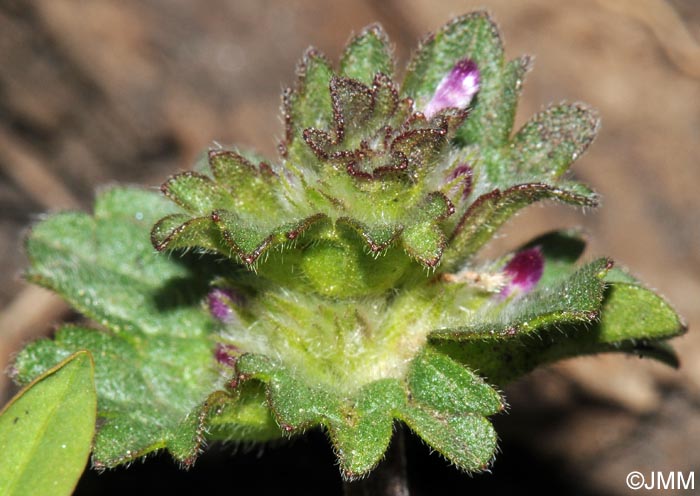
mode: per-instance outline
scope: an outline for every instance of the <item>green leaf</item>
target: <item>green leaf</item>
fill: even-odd
[[[530,58],[524,57],[505,65],[503,46],[497,27],[486,12],[475,12],[455,19],[443,27],[435,34],[424,40],[409,64],[402,91],[415,98],[420,110],[432,96],[440,81],[458,61],[467,58],[476,62],[480,75],[479,91],[471,105],[469,116],[457,133],[457,143],[462,145],[476,143],[487,145],[500,145],[506,142],[511,132],[516,107],[524,76],[530,66]]]
[[[584,153],[597,134],[600,124],[597,113],[589,107],[579,103],[555,105],[536,115],[516,134],[512,141],[509,153],[514,168],[517,172],[544,178],[559,178],[574,161]]]
[[[192,171],[189,171],[173,176],[161,186],[161,190],[166,196],[189,212],[196,215],[207,216],[214,210],[218,208],[228,208],[232,207],[232,198],[216,183],[206,176]]]
[[[431,346],[427,346],[413,361],[407,377],[407,383],[411,393],[410,400],[399,416],[410,428],[434,449],[463,471],[483,471],[492,460],[495,453],[497,440],[495,431],[486,416],[501,412],[504,406],[499,394],[472,371]]]
[[[229,248],[228,253],[235,253],[246,264],[251,264],[257,261],[260,256],[274,246],[290,242],[312,226],[317,224],[324,220],[325,216],[321,214],[313,215],[303,219],[293,220],[266,230],[257,225],[248,223],[245,219],[238,216],[233,212],[223,210],[214,212],[213,217],[222,234],[224,241]],[[282,219],[273,219],[277,221]]]
[[[406,393],[399,380],[387,379],[371,383],[363,388],[352,401],[346,401],[341,410],[346,416],[343,422],[328,422],[329,435],[339,456],[344,477],[349,480],[357,478],[369,472],[380,462],[389,446],[393,433],[393,424],[396,413],[406,403]]]
[[[330,130],[333,116],[329,86],[329,82],[333,74],[333,70],[323,54],[315,49],[311,48],[306,51],[303,58],[297,66],[297,81],[294,88],[285,92],[283,101],[285,125],[285,144],[286,152],[283,152],[294,167],[300,170],[311,170],[317,162],[311,150],[307,147],[302,138],[303,131],[308,128],[316,128],[324,130]]]
[[[371,85],[373,92],[374,116],[367,128],[376,133],[377,128],[386,125],[394,127],[401,124],[402,118],[405,119],[407,113],[405,110],[407,106],[405,100],[403,103],[404,108],[399,110],[399,99],[398,90],[392,79],[383,73],[380,73],[372,80]]]
[[[486,466],[494,454],[496,438],[492,427],[484,416],[500,411],[503,407],[499,395],[474,374],[445,356],[432,352],[427,352],[414,362],[408,380],[412,396],[409,402],[406,383],[398,379],[381,379],[366,384],[354,393],[347,396],[319,385],[310,385],[278,363],[263,356],[248,354],[241,356],[236,363],[237,379],[234,383],[234,391],[252,379],[265,383],[269,405],[280,427],[290,434],[298,433],[319,424],[327,429],[345,479],[355,479],[367,473],[378,464],[390,443],[395,418],[403,420],[434,448],[464,470],[480,470]],[[431,392],[437,396],[430,400]],[[431,375],[438,371],[437,378]]]
[[[2,456],[0,467],[0,495],[68,495],[72,493],[85,467],[90,451],[95,428],[97,401],[94,382],[94,366],[90,353],[79,351],[44,373],[25,388],[0,413],[0,452]]]
[[[214,348],[208,339],[153,336],[145,340],[122,338],[92,329],[73,327],[63,327],[53,340],[41,340],[31,344],[21,352],[15,365],[23,382],[76,350],[87,349],[97,358],[95,376],[98,398],[100,419],[104,421],[96,435],[92,463],[99,467],[112,467],[132,460],[158,449],[167,448],[180,462],[189,463],[194,459],[201,444],[198,433],[201,426],[187,422],[188,418],[217,386],[218,379],[212,357]]]
[[[484,94],[478,98],[477,107],[461,130],[458,139],[463,142],[472,143],[479,143],[483,146],[499,146],[508,143],[513,128],[518,102],[526,74],[531,70],[532,60],[530,56],[522,56],[506,64],[499,79],[500,87],[489,94]],[[485,119],[489,119],[486,125]]]
[[[437,162],[446,148],[447,142],[447,135],[444,128],[426,128],[424,129],[416,129],[408,131],[398,136],[392,143],[391,148],[392,152],[406,161],[409,169],[414,175],[414,180],[420,180]]]
[[[203,268],[194,269],[182,261],[158,254],[152,248],[148,234],[150,227],[160,217],[170,213],[171,207],[167,200],[154,193],[134,188],[113,188],[103,192],[97,199],[94,218],[86,214],[68,213],[53,216],[33,227],[27,242],[27,250],[32,265],[26,274],[31,281],[55,291],[81,312],[118,333],[163,334],[183,337],[200,336],[212,330],[210,317],[198,309],[199,299],[206,290],[206,275],[213,275],[211,269],[202,273],[199,279],[190,285],[184,284]]]
[[[392,432],[392,411],[399,407],[403,397],[402,388],[393,381],[372,383],[361,390],[354,399],[346,400],[321,387],[309,386],[286,371],[282,366],[263,356],[247,354],[240,357],[236,363],[236,368],[240,382],[255,379],[264,382],[267,386],[269,404],[281,429],[289,433],[295,433],[317,425],[325,425],[328,430],[340,463],[341,471],[346,478],[351,479],[368,472],[379,462],[389,443]]]
[[[544,328],[579,322],[590,322],[598,318],[605,286],[603,278],[612,265],[610,260],[602,258],[583,267],[566,279],[550,287],[539,286],[537,290],[520,297],[499,304],[495,302],[482,308],[472,319],[473,323],[459,328],[434,330],[429,336],[434,339],[475,340],[509,339],[519,335],[535,333]]]
[[[678,366],[677,357],[664,340],[683,334],[687,329],[685,324],[665,300],[637,283],[627,274],[617,269],[612,269],[603,280],[609,284],[605,292],[599,320],[592,323],[576,323],[544,329],[535,334],[517,334],[513,339],[496,341],[489,340],[457,343],[439,343],[436,348],[463,363],[478,370],[491,381],[503,385],[544,364],[570,357],[608,352],[622,352],[655,358],[672,366]]]
[[[446,237],[438,223],[454,212],[454,207],[450,201],[443,193],[433,192],[428,195],[416,207],[406,221],[406,226],[402,234],[402,238],[404,246],[409,255],[426,266],[432,267],[439,263],[446,244]]]
[[[365,28],[361,33],[350,40],[345,49],[340,61],[340,74],[348,78],[355,79],[367,85],[371,85],[376,74],[381,73],[392,78],[394,70],[394,63],[391,49],[388,38],[382,27],[376,23]]]
[[[497,28],[486,12],[475,12],[454,19],[443,27],[436,33],[423,40],[409,63],[401,92],[415,99],[420,109],[431,98],[441,80],[460,59],[469,58],[475,61],[479,69],[481,82],[478,100],[487,99],[496,90],[503,62],[503,47]]]
[[[417,434],[435,450],[460,469],[468,472],[485,470],[493,459],[496,450],[497,436],[492,424],[483,416],[476,414],[462,414],[458,415],[441,413],[421,406],[410,406],[405,408],[401,415],[402,420]]]
[[[341,77],[332,77],[330,83],[330,89],[333,108],[336,119],[337,129],[336,133],[339,140],[343,140],[347,147],[351,148],[357,145],[366,132],[364,128],[366,123],[373,115],[374,97],[369,87],[355,80]]]
[[[606,293],[605,304],[596,334],[590,334],[589,339],[595,337],[595,342],[612,344],[629,340],[657,340],[666,339],[680,335],[686,330],[686,325],[671,306],[662,297],[647,289],[622,270],[614,269],[605,277],[606,281],[611,283]]]
[[[335,222],[340,226],[346,227],[361,236],[367,244],[372,252],[382,251],[393,243],[400,235],[402,231],[401,227],[393,224],[375,225],[367,225],[353,218],[341,217]]]
[[[213,358],[215,321],[200,305],[215,271],[219,276],[227,274],[225,266],[203,263],[201,258],[178,258],[159,254],[152,249],[148,237],[149,226],[158,218],[171,212],[169,202],[154,193],[133,188],[114,188],[101,193],[97,200],[94,217],[83,214],[58,214],[35,226],[30,235],[27,244],[32,266],[29,272],[30,279],[56,291],[82,312],[108,329],[104,331],[71,326],[60,329],[54,340],[42,340],[32,343],[18,355],[16,365],[19,380],[25,383],[76,351],[87,349],[94,355],[100,419],[104,421],[96,436],[93,461],[96,466],[116,466],[158,449],[167,448],[175,458],[186,464],[194,460],[202,441],[198,412],[208,395],[217,389],[221,379]]]
[[[236,361],[236,369],[240,383],[254,378],[268,385],[269,402],[278,423],[283,431],[290,432],[303,429],[312,426],[325,416],[331,415],[338,409],[337,398],[323,390],[312,388],[297,380],[278,364],[263,355],[245,354]]]
[[[423,264],[429,267],[435,266],[440,260],[446,241],[445,236],[441,229],[433,223],[423,223],[408,226],[402,234],[403,243],[409,255]]]
[[[210,217],[197,217],[193,218],[187,214],[172,214],[159,220],[153,227],[151,233],[151,241],[155,249],[159,251],[181,249],[198,248],[202,250],[217,253],[229,253],[230,251],[225,245],[222,234]]]
[[[413,361],[408,376],[407,381],[412,394],[413,401],[424,405],[436,411],[451,414],[479,413],[483,415],[490,415],[500,412],[504,406],[499,394],[479,377],[470,370],[443,354],[437,352],[431,347],[426,347],[422,353]]]
[[[262,384],[251,381],[242,385],[231,392],[217,391],[208,397],[200,412],[208,414],[206,420],[201,425],[206,425],[207,433],[207,439],[224,441],[241,440],[256,442],[262,442],[277,439],[283,435],[270,411]]]
[[[274,239],[274,235],[262,229],[255,225],[251,225],[233,212],[229,211],[221,210],[214,213],[214,219],[221,232],[226,243],[229,247],[231,252],[235,253],[241,258],[244,263],[253,263],[265,251],[270,247]]]
[[[456,226],[442,260],[442,264],[445,270],[454,270],[475,254],[481,247],[491,239],[496,230],[500,227],[519,210],[535,202],[543,200],[556,200],[566,203],[583,206],[597,206],[597,198],[594,193],[577,184],[562,184],[556,186],[540,183],[532,183],[513,186],[503,191],[496,189],[477,198],[466,211]]]
[[[271,169],[264,162],[258,168],[237,152],[226,150],[210,150],[209,155],[210,166],[213,175],[220,187],[224,188],[233,199],[215,206],[209,212],[225,208],[227,204],[232,204],[234,209],[240,213],[256,215],[264,217],[272,215],[279,211],[279,205],[276,197],[273,180],[275,176]]]

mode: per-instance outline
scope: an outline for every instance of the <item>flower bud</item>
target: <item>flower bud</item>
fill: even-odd
[[[210,313],[214,317],[218,320],[224,323],[229,324],[237,320],[235,308],[243,304],[243,297],[231,288],[216,287],[211,290],[207,296],[207,301]]]
[[[462,190],[460,195],[462,200],[466,200],[471,193],[473,184],[473,171],[470,165],[466,163],[461,163],[451,171],[447,178],[448,183],[454,182],[458,184],[454,185]],[[451,195],[459,192],[452,188]]]
[[[514,294],[524,294],[530,292],[537,284],[542,276],[544,268],[544,260],[540,247],[534,247],[517,253],[508,263],[503,270],[509,281],[500,292],[500,297],[505,298]]]
[[[479,89],[480,81],[480,72],[475,62],[470,59],[466,58],[457,62],[450,72],[440,81],[432,98],[428,103],[423,111],[424,115],[429,119],[442,110],[448,108],[454,108],[463,109],[468,106]]]
[[[236,358],[241,355],[241,350],[236,346],[231,344],[217,343],[215,349],[214,355],[217,362],[224,366],[231,367],[235,367]]]

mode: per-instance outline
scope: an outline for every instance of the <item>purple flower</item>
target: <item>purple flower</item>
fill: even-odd
[[[235,321],[237,317],[235,312],[235,308],[243,303],[243,297],[232,289],[218,287],[212,289],[207,296],[208,306],[211,314],[218,320],[224,323],[231,323]]]
[[[427,119],[431,119],[436,114],[440,111],[446,108],[457,108],[462,109],[467,107],[476,93],[478,92],[480,84],[480,73],[476,63],[470,59],[466,58],[457,62],[450,72],[440,81],[432,98],[426,106],[423,112]]]
[[[235,367],[236,357],[241,354],[241,350],[236,346],[231,344],[217,343],[215,350],[214,355],[218,363],[230,367]]]
[[[544,260],[540,247],[534,247],[517,253],[508,263],[503,270],[504,274],[508,277],[509,281],[507,285],[501,290],[500,294],[501,298],[505,298],[513,294],[524,294],[532,290],[537,284],[542,276],[544,268]]]
[[[464,200],[468,197],[472,190],[473,171],[469,164],[465,163],[461,163],[450,172],[447,178],[447,182],[449,183],[458,179],[461,178],[460,184],[462,188],[461,198]],[[451,192],[452,195],[454,193],[454,189]]]

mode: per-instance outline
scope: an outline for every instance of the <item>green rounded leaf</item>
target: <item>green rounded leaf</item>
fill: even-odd
[[[408,382],[414,401],[425,405],[438,411],[454,414],[479,413],[483,415],[489,415],[497,413],[503,409],[504,405],[499,394],[472,371],[443,354],[435,351],[432,347],[428,347],[414,360],[408,375]]]
[[[599,326],[598,341],[609,343],[632,339],[667,339],[678,335],[684,331],[686,326],[671,306],[662,297],[636,283],[613,282],[607,291],[604,311]]]
[[[464,414],[458,415],[434,411],[428,408],[417,406],[408,406],[402,413],[402,420],[419,436],[435,450],[460,469],[469,472],[485,470],[491,462],[496,452],[497,436],[495,431],[488,419],[478,414]]]
[[[192,171],[187,171],[171,177],[161,187],[162,192],[169,198],[184,209],[191,213],[198,215],[207,215],[217,208],[225,208],[233,206],[233,201],[226,191],[208,177]]]
[[[79,351],[39,377],[16,396],[5,408],[0,416],[0,451],[2,458],[0,465],[0,495],[56,495],[71,494],[85,467],[90,451],[95,428],[97,400],[94,382],[94,367],[91,355],[85,351]]]

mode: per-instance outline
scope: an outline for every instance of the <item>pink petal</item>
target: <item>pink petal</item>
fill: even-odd
[[[461,163],[451,171],[447,178],[447,183],[450,183],[458,178],[461,178],[462,191],[461,196],[462,200],[466,199],[472,191],[473,171],[470,165],[466,163]],[[455,191],[452,188],[450,195]]]
[[[457,108],[462,109],[468,106],[479,89],[480,83],[480,72],[475,62],[470,59],[466,58],[457,62],[450,72],[440,81],[432,98],[428,103],[423,111],[427,119],[431,119],[436,114],[440,111],[446,108]]]
[[[235,366],[236,357],[241,354],[241,350],[236,346],[231,344],[217,343],[216,346],[214,355],[218,363],[226,366],[233,367]]]
[[[501,290],[500,295],[503,299],[512,294],[524,294],[530,292],[537,284],[542,276],[544,268],[544,260],[540,247],[534,247],[517,253],[508,263],[503,270],[510,280],[508,284]]]
[[[207,299],[209,310],[213,317],[224,323],[230,323],[236,320],[235,308],[243,304],[243,300],[242,296],[230,288],[222,288],[214,288],[209,292]]]

